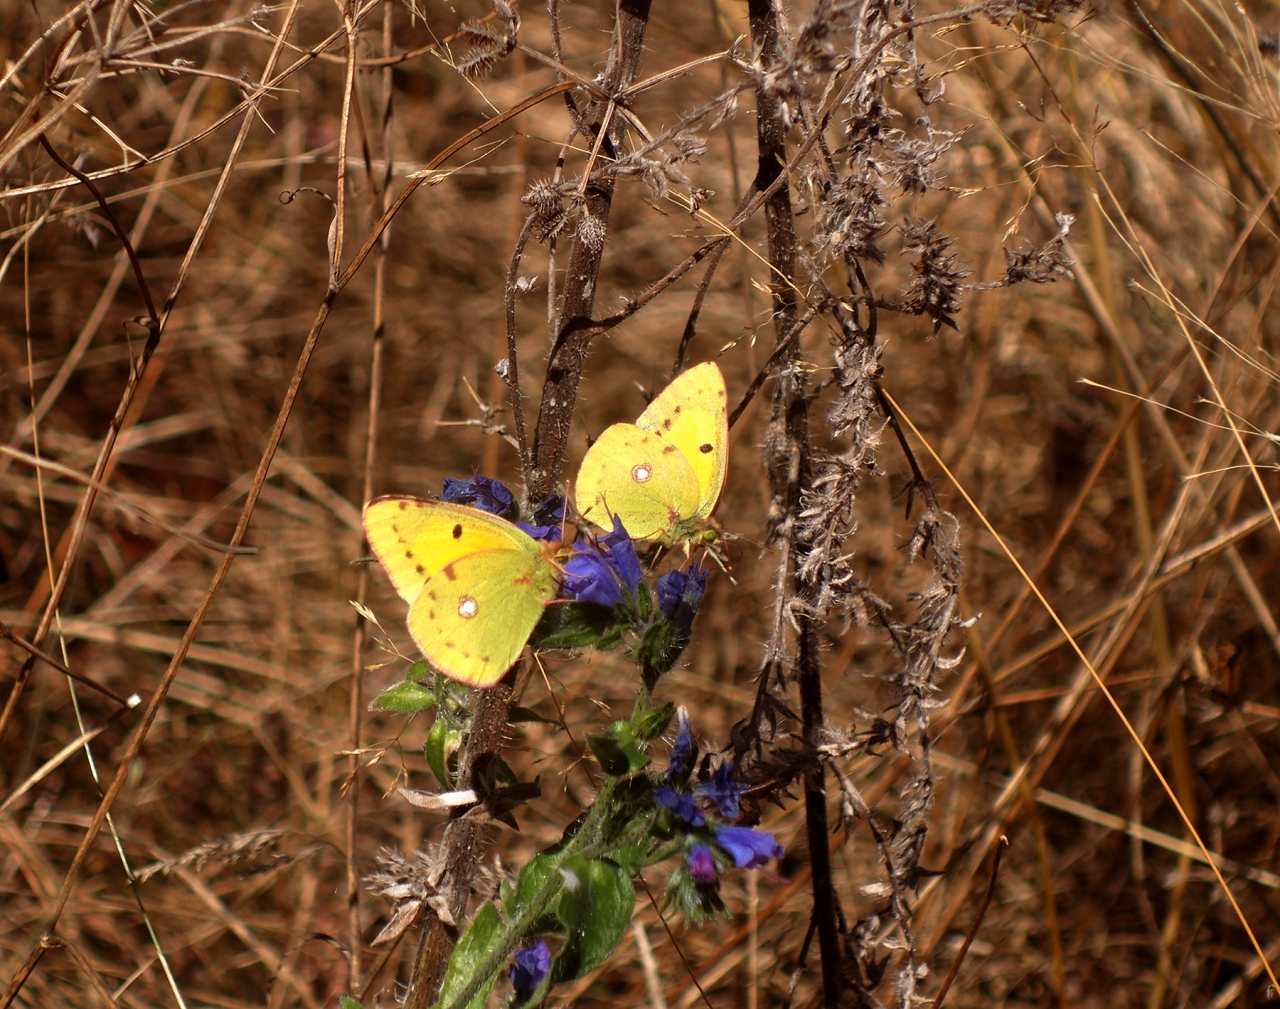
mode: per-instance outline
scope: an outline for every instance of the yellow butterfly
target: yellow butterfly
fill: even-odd
[[[363,525],[371,547],[400,596],[410,604],[407,629],[431,665],[453,679],[477,687],[493,686],[516,661],[548,602],[557,592],[556,571],[538,542],[510,522],[470,507],[403,497],[381,497],[364,506]]]
[[[615,424],[604,431],[587,452],[577,476],[575,494],[580,514],[606,529],[612,524],[609,516],[617,515],[632,538],[672,543],[703,537],[723,489],[727,468],[727,395],[723,376],[717,364],[708,362],[685,371],[657,396],[634,424]]]

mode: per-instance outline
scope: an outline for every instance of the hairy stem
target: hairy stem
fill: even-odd
[[[790,339],[797,320],[798,304],[794,281],[797,241],[788,183],[776,185],[786,163],[787,124],[779,100],[765,88],[756,87],[758,165],[753,187],[758,193],[772,190],[765,203],[765,211],[776,340],[780,346]],[[807,399],[800,374],[791,369],[780,374],[775,392],[769,438],[775,447],[770,460],[774,515],[781,515],[792,572],[798,571],[810,547],[798,534],[801,489],[811,482],[811,449]],[[829,851],[824,768],[819,763],[806,773],[804,783],[807,838],[812,861],[813,915],[819,940],[824,1003],[832,1008],[839,1004],[841,988],[839,937]],[[824,724],[818,629],[807,603],[805,586],[797,580],[798,675],[804,740],[815,746]],[[779,62],[780,10],[771,0],[749,0],[748,10],[752,44],[766,70]],[[792,342],[790,357],[799,358],[799,339]]]
[[[605,172],[596,182],[587,178],[582,215],[598,220],[597,239],[585,241],[579,236],[574,242],[566,272],[557,333],[554,337],[533,444],[534,465],[525,475],[529,499],[537,500],[554,491],[559,482],[583,365],[597,330],[591,319],[604,249],[604,235],[609,219],[616,180]],[[611,50],[602,85],[608,94],[617,94],[636,81],[650,9],[650,0],[620,0]],[[625,118],[611,114],[612,102],[595,102],[591,128],[596,132],[607,128],[608,134],[602,139],[601,154],[610,159],[616,156],[623,134]]]
[[[472,873],[479,862],[485,825],[478,820],[463,817],[450,822],[440,845],[445,865],[438,888],[448,901],[451,917],[456,922],[464,918]],[[476,705],[471,729],[459,768],[460,787],[474,787],[473,773],[485,755],[496,755],[500,750],[514,678],[509,674],[492,688],[476,691]],[[414,972],[404,1009],[425,1009],[436,1001],[457,936],[454,928],[431,913],[421,935],[415,959]]]

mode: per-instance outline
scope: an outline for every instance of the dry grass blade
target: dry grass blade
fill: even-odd
[[[1191,819],[1187,814],[1166,778],[1105,682],[1057,614],[981,510],[954,476],[908,416],[902,414],[900,406],[889,397],[894,409],[902,416],[916,437],[924,446],[936,464],[940,466],[973,511],[996,539],[1008,558],[1032,589],[1038,600],[1075,652],[1129,734],[1140,749],[1147,764],[1169,797],[1205,861],[1212,869],[1219,887],[1230,903],[1274,986],[1280,988],[1263,950],[1230,888]],[[1015,776],[1015,783],[1022,779],[1020,774]]]
[[[652,702],[686,706],[708,778],[730,761],[742,818],[786,849],[761,875],[723,862],[710,829],[665,828],[615,952],[553,990],[547,1005],[788,1008],[826,1003],[902,1009],[935,1001],[977,915],[994,846],[1008,836],[995,894],[945,997],[947,1006],[1226,1007],[1266,1001],[1279,948],[1263,927],[1279,884],[1280,630],[1280,385],[1277,27],[1274,12],[1209,0],[1097,7],[1056,0],[572,5],[370,0],[336,4],[37,0],[0,6],[0,517],[0,952],[2,1005],[295,1007],[402,1002],[426,1006],[471,915],[591,806],[606,779],[587,742],[631,711],[638,686],[629,648],[542,650],[483,702],[459,689],[447,717],[405,716],[375,703],[417,659],[401,601],[364,543],[361,504],[381,494],[432,497],[445,477],[497,476],[528,506],[568,489],[588,445],[613,423],[634,421],[671,376],[711,360],[724,372],[733,420],[712,571],[680,666],[657,680]],[[402,799],[467,791],[457,772],[493,767],[541,790],[518,809],[519,832]],[[712,849],[724,913],[681,922],[678,890],[696,839]],[[643,559],[647,583],[703,554],[662,549]],[[654,740],[630,797],[663,775],[667,742]],[[491,1000],[512,1001],[514,984],[502,963]]]

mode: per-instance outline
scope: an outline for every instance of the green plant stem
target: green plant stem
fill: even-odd
[[[651,694],[649,687],[642,681],[638,689],[630,720],[630,726],[634,731],[639,727],[644,716],[648,713]]]
[[[594,835],[619,779],[615,777],[608,777],[577,834],[554,857],[553,870],[531,900],[507,926],[502,936],[456,997],[441,1009],[464,1009],[480,990],[486,980],[499,970],[525,936],[527,930],[547,908],[564,883],[558,867],[568,858],[589,852],[595,841]]]

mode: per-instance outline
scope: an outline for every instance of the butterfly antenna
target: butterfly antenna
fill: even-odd
[[[561,542],[565,541],[565,535],[568,523],[569,497],[569,489],[567,480],[564,485],[564,489],[561,528]]]
[[[728,565],[727,557],[722,556],[721,552],[717,549],[715,544],[706,544],[704,555],[704,560],[708,555],[722,571],[733,585],[738,585],[738,581],[734,577]]]

